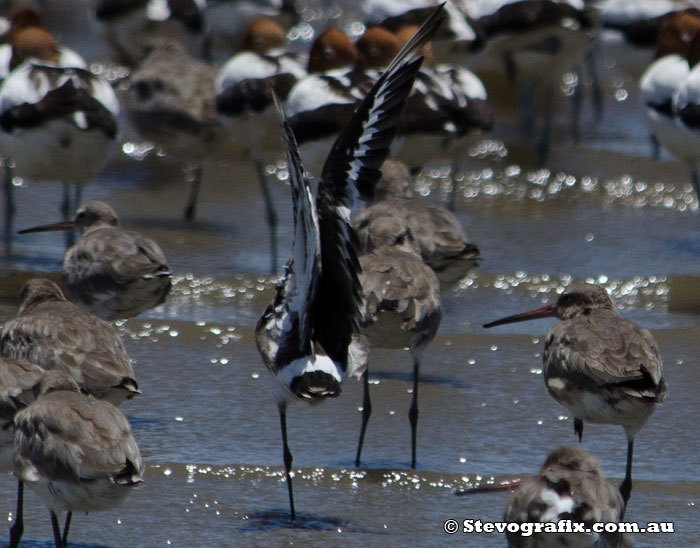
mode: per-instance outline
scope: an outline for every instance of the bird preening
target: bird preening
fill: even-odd
[[[373,187],[380,175],[379,169],[389,153],[389,147],[396,132],[403,104],[410,91],[416,74],[421,64],[420,47],[438,28],[444,16],[440,5],[431,15],[374,84],[334,143],[323,168],[315,202],[300,158],[295,138],[279,106],[290,177],[294,210],[294,227],[293,258],[287,265],[273,302],[267,307],[256,328],[256,341],[266,366],[280,381],[283,392],[278,399],[283,445],[283,455],[292,521],[296,518],[291,475],[292,455],[287,441],[286,413],[288,402],[296,400],[316,402],[340,395],[342,381],[349,376],[361,374],[366,366],[367,353],[359,331],[361,292],[356,236],[350,220],[350,211],[356,197],[371,197]]]

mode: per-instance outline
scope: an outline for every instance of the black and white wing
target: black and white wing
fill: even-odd
[[[286,153],[293,206],[294,224],[293,251],[292,258],[285,267],[285,274],[278,286],[275,299],[262,316],[256,331],[257,343],[268,367],[274,372],[298,358],[312,354],[310,311],[320,273],[320,244],[319,225],[308,176],[302,165],[297,142],[275,93],[271,91],[281,124]]]
[[[85,69],[47,65],[34,62],[26,62],[21,65],[4,81],[0,101],[0,127],[4,133],[12,133],[18,130],[31,129],[56,119],[69,120],[78,130],[102,132],[109,140],[117,137],[118,98],[107,81]]]
[[[442,3],[418,30],[414,36],[399,52],[385,71],[375,83],[335,141],[322,172],[318,201],[325,193],[340,197],[350,208],[357,191],[363,200],[372,200],[374,186],[380,177],[380,168],[389,152],[389,148],[398,128],[398,121],[423,59],[420,55],[420,48],[433,35],[444,19]]]
[[[390,145],[396,133],[402,109],[421,64],[420,48],[433,34],[444,19],[442,4],[432,14],[398,54],[355,111],[352,117],[335,141],[323,169],[316,202],[320,233],[321,273],[317,292],[313,301],[312,316],[314,339],[319,342],[330,358],[343,366],[347,366],[347,353],[353,334],[357,333],[359,312],[361,304],[361,288],[358,278],[360,268],[357,254],[358,246],[357,237],[351,225],[350,211],[358,195],[364,199],[372,198],[374,186],[380,177],[380,167],[388,155]]]
[[[310,329],[309,312],[318,279],[320,264],[320,246],[319,225],[308,176],[302,164],[297,142],[276,95],[272,95],[282,125],[293,205],[294,219],[293,259],[290,268],[290,278],[287,288],[287,298],[289,311],[298,318],[299,351],[308,346],[310,338]]]

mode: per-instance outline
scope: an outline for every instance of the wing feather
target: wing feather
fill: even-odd
[[[320,240],[319,225],[308,176],[301,162],[297,142],[276,95],[272,92],[273,98],[282,126],[293,205],[294,219],[293,258],[290,267],[290,277],[286,290],[286,298],[289,311],[298,318],[298,350],[304,350],[309,345],[310,333],[309,311],[316,289],[320,265]]]
[[[316,201],[320,232],[321,274],[313,304],[312,322],[315,339],[335,362],[347,367],[347,350],[353,336],[357,333],[361,304],[361,286],[359,280],[358,240],[351,223],[350,212],[359,194],[364,200],[372,197],[374,187],[380,176],[380,167],[388,155],[390,145],[397,130],[402,109],[423,59],[419,55],[421,46],[434,34],[444,18],[442,5],[437,8],[395,58],[358,107],[334,143],[323,169]]]
[[[597,390],[604,388],[611,390],[621,390],[630,395],[663,399],[662,363],[656,342],[648,331],[632,322],[616,316],[608,321],[605,316],[593,313],[589,316],[576,318],[556,325],[550,332],[545,343],[544,361],[552,376],[568,376],[576,379],[577,384],[589,390]]]

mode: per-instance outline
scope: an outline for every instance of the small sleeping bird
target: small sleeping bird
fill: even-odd
[[[122,502],[132,488],[143,483],[144,465],[127,419],[114,405],[82,394],[76,381],[66,371],[46,371],[35,386],[36,400],[15,415],[14,462],[14,475],[34,490],[50,510],[56,548],[65,547],[71,515],[75,511],[88,512],[113,508]],[[57,514],[66,511],[67,515],[63,534],[59,531]]]
[[[603,475],[598,459],[580,447],[568,446],[558,449],[549,455],[538,475],[528,478],[511,496],[506,506],[504,517],[505,522],[533,525],[542,523],[555,524],[562,520],[571,520],[572,524],[584,523],[589,528],[594,523],[616,523],[621,521],[624,504],[621,495],[616,487],[607,482]],[[507,532],[508,548],[569,547],[607,548],[626,546],[622,533],[573,533],[539,532],[529,535],[522,531],[517,533]]]
[[[66,252],[63,265],[65,285],[69,298],[90,312],[108,321],[132,317],[163,303],[171,288],[171,272],[163,252],[156,242],[137,233],[119,228],[119,218],[110,206],[100,201],[94,201],[81,205],[73,221],[62,222],[25,229],[19,233],[74,229],[82,234],[81,239]]]
[[[45,369],[57,369],[70,373],[87,393],[117,405],[140,394],[131,363],[119,334],[115,327],[94,315],[82,310],[74,304],[66,300],[60,288],[50,280],[38,278],[28,281],[23,287],[20,295],[21,303],[17,316],[6,321],[0,334],[0,356],[34,363]]]

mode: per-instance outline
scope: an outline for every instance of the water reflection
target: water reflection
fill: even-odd
[[[244,519],[247,524],[238,526],[237,530],[242,532],[261,531],[268,531],[278,529],[298,529],[314,531],[321,531],[352,532],[368,534],[388,534],[384,531],[371,531],[357,526],[348,520],[332,516],[322,516],[297,512],[295,522],[290,521],[289,510],[277,509],[273,509],[248,515]]]

